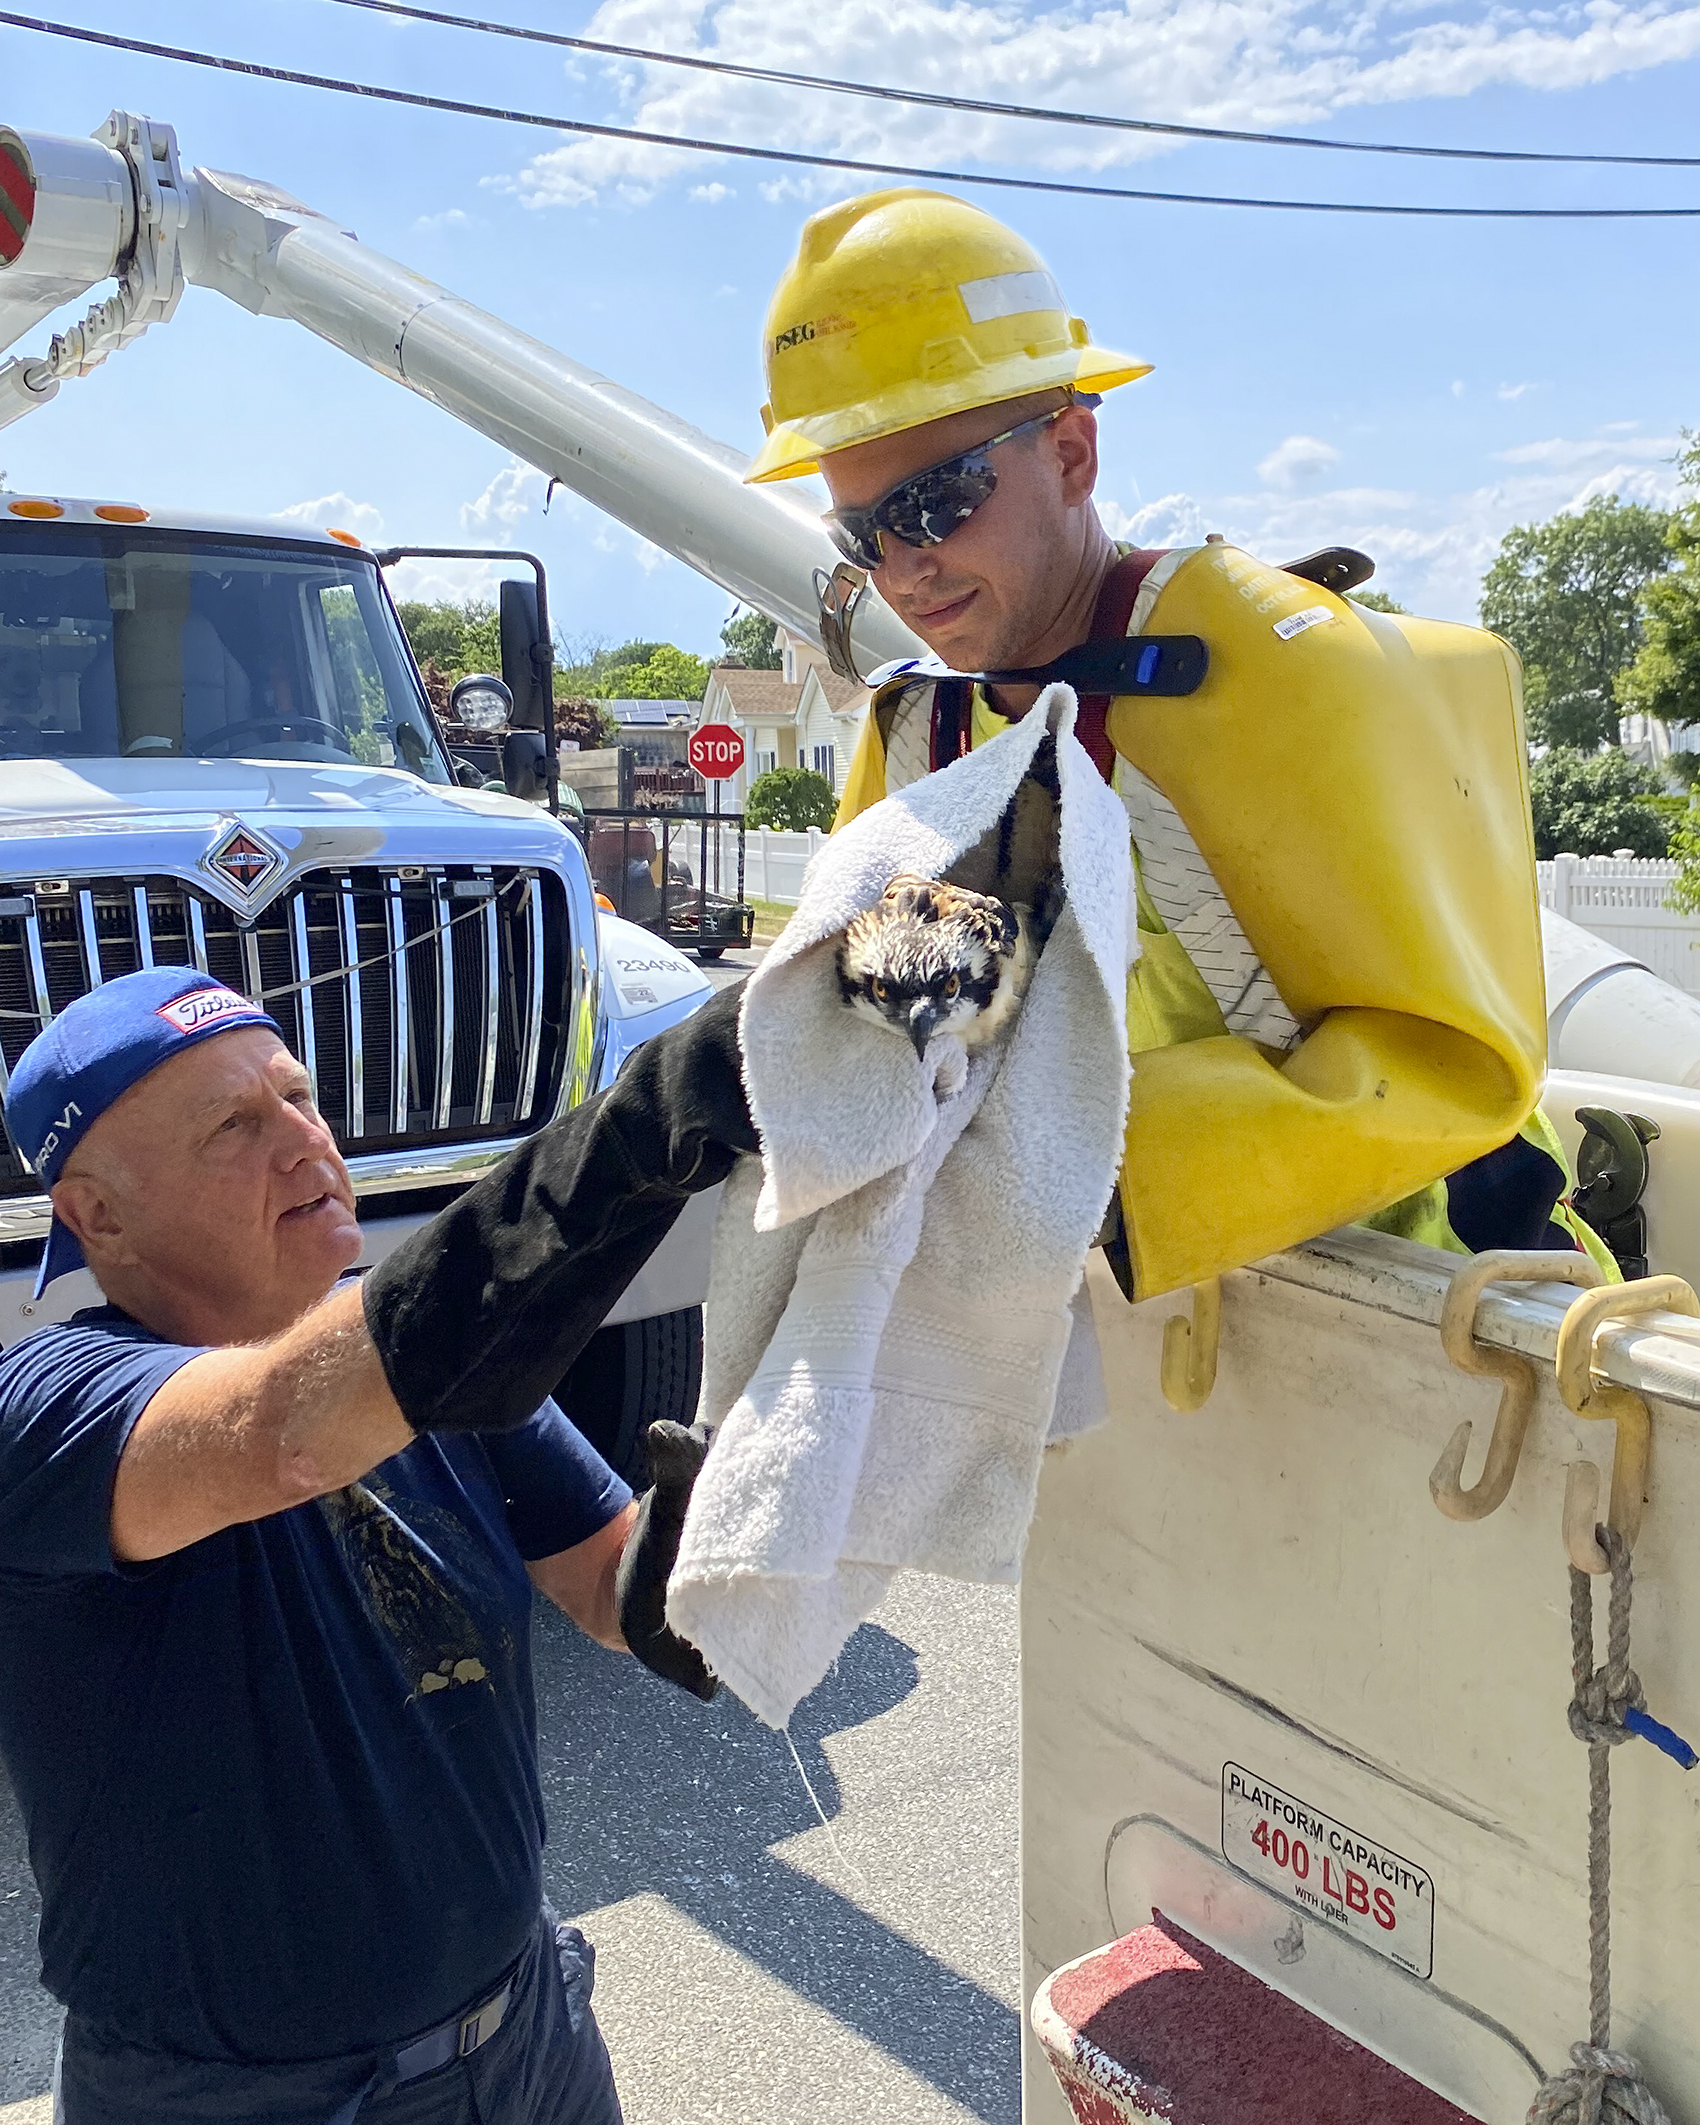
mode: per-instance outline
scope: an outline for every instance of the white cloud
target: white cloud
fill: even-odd
[[[1615,456],[1632,460],[1670,460],[1682,446],[1677,438],[1640,438],[1619,436],[1610,438],[1582,439],[1552,438],[1518,446],[1496,453],[1499,461],[1512,465],[1542,465],[1554,472],[1571,474]]]
[[[1501,382],[1497,390],[1497,396],[1501,401],[1514,402],[1522,398],[1533,386],[1527,382],[1519,382],[1515,384]]]
[[[1267,485],[1288,489],[1314,482],[1339,459],[1340,451],[1322,439],[1302,434],[1293,434],[1286,438],[1257,465],[1258,477]]]
[[[339,491],[319,498],[294,504],[274,513],[274,521],[323,530],[334,527],[352,531],[368,544],[381,537],[384,517],[375,505],[358,501]]]
[[[1199,503],[1186,493],[1172,493],[1127,513],[1112,501],[1100,499],[1100,513],[1112,537],[1143,547],[1164,547],[1199,544],[1206,536],[1207,522]]]
[[[463,531],[468,538],[501,544],[510,543],[514,526],[529,513],[533,499],[539,499],[547,484],[545,475],[538,469],[514,458],[494,476],[480,496],[461,506],[459,513]]]
[[[398,601],[441,602],[459,603],[473,599],[493,604],[498,594],[497,587],[505,571],[496,563],[476,562],[403,560],[386,573],[390,591]]]
[[[735,191],[719,181],[692,187],[688,195],[692,201],[712,205],[717,205],[730,198],[736,197]]]
[[[1412,8],[1383,0],[1141,0],[1123,7],[1022,10],[1007,0],[856,0],[825,12],[812,0],[729,0],[712,10],[694,0],[604,0],[587,25],[587,35],[776,68],[902,82],[924,90],[1112,113],[1160,113],[1177,121],[1278,130],[1319,125],[1343,111],[1431,98],[1460,98],[1492,85],[1557,92],[1700,56],[1700,1],[1564,0],[1556,6],[1441,0],[1442,18],[1411,25]],[[902,106],[621,61],[587,76],[605,92],[596,117],[663,133],[786,143],[808,151],[874,160],[994,163],[1050,171],[1108,171],[1172,152],[1176,143],[1155,135],[1047,127],[966,113],[926,115],[927,158],[917,156],[917,113]],[[699,181],[700,157],[634,142],[582,139],[538,155],[505,184],[534,205],[578,205],[609,197],[635,203],[679,175]],[[759,183],[762,197],[816,200],[857,189],[859,179],[800,171]]]
[[[667,564],[671,557],[661,548],[640,535],[624,528],[607,519],[601,519],[589,542],[595,550],[606,555],[634,560],[646,578]]]
[[[470,544],[492,547],[512,546],[516,529],[542,498],[548,482],[541,470],[512,458],[496,472],[479,495],[458,506],[460,535]],[[495,600],[500,580],[514,571],[498,562],[429,559],[401,561],[389,576],[395,597],[423,601]],[[557,488],[551,513],[577,515],[579,499]]]
[[[1280,491],[1199,498],[1176,492],[1131,513],[1101,497],[1100,510],[1113,535],[1146,545],[1195,544],[1208,528],[1266,561],[1279,563],[1325,545],[1344,544],[1359,548],[1377,562],[1376,582],[1414,610],[1440,618],[1474,619],[1481,577],[1511,525],[1544,519],[1604,494],[1666,507],[1678,498],[1678,480],[1668,441],[1649,448],[1653,462],[1612,458],[1613,444],[1588,445],[1596,454],[1587,477],[1556,453],[1502,479],[1463,492],[1439,494],[1369,488]]]
[[[1680,480],[1675,466],[1665,465],[1616,466],[1587,480],[1566,506],[1572,509],[1580,509],[1597,496],[1616,495],[1621,501],[1640,503],[1663,509],[1673,508],[1682,498]]]
[[[473,217],[460,207],[452,207],[438,213],[418,216],[412,224],[413,232],[421,234],[433,234],[449,229],[467,228],[475,225]]]
[[[1455,379],[1450,386],[1451,394],[1454,398],[1462,399],[1466,392],[1466,383],[1460,379]]]

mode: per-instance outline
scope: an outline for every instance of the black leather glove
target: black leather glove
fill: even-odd
[[[637,1517],[622,1554],[616,1573],[616,1600],[621,1631],[631,1652],[655,1673],[707,1702],[715,1697],[720,1686],[695,1647],[672,1631],[665,1617],[666,1588],[675,1560],[693,1484],[708,1450],[700,1439],[681,1425],[663,1420],[650,1425],[647,1438],[653,1486],[639,1498]]]
[[[741,986],[719,992],[691,1018],[638,1048],[609,1089],[536,1134],[370,1272],[364,1283],[364,1318],[397,1404],[415,1431],[510,1430],[526,1422],[554,1390],[633,1277],[667,1233],[688,1196],[722,1181],[740,1154],[760,1149],[746,1105],[737,1037]]]

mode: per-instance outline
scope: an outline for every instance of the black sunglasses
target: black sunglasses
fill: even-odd
[[[887,533],[915,549],[942,543],[994,494],[998,482],[989,454],[1004,443],[1046,427],[1073,405],[1097,406],[1097,396],[1081,393],[1047,414],[1025,421],[962,453],[909,476],[867,508],[828,511],[822,519],[835,547],[850,562],[871,572],[883,562],[882,536]]]

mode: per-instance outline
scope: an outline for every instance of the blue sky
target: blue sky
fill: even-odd
[[[1156,373],[1105,402],[1102,504],[1112,529],[1161,545],[1220,530],[1274,561],[1334,540],[1363,545],[1394,595],[1437,616],[1472,617],[1479,574],[1506,527],[1602,492],[1668,500],[1679,429],[1700,424],[1700,223],[1428,223],[982,194],[1031,237],[1100,341],[1145,354]],[[184,160],[272,179],[417,269],[738,446],[758,440],[760,320],[806,212],[863,184],[409,111],[63,44],[0,26],[0,120],[32,130],[87,134],[118,104],[176,124]],[[1129,0],[1041,9],[1004,0],[608,0],[600,7],[490,0],[506,18],[618,41],[1025,102],[1358,139],[1591,151],[1700,153],[1700,5],[1483,6],[1469,0]],[[190,289],[175,319],[0,437],[0,464],[11,487],[339,523],[391,541],[535,544],[549,562],[557,621],[578,642],[656,636],[708,651],[730,606],[725,594],[569,496],[541,515],[543,482],[483,439],[293,328]],[[1700,171],[1529,169],[1196,144],[939,114],[582,59],[447,30],[394,23],[321,0],[161,0],[139,32],[162,42],[582,118],[837,153],[1189,190],[1455,203],[1700,205]],[[138,34],[123,0],[52,0],[55,19]],[[436,569],[411,589],[477,589],[479,577]]]

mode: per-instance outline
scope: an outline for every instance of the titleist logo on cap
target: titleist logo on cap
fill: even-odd
[[[265,1014],[261,1006],[225,987],[208,987],[195,990],[158,1008],[157,1015],[183,1034],[195,1031],[213,1021],[238,1017],[263,1018]]]

